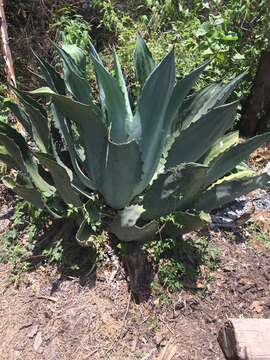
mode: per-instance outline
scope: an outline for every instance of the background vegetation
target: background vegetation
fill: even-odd
[[[108,63],[112,62],[110,56],[112,47],[116,47],[126,71],[126,76],[132,79],[134,75],[132,71],[132,57],[136,32],[140,32],[145,38],[157,59],[161,59],[173,45],[178,55],[177,60],[178,77],[188,73],[197,65],[210,58],[212,62],[202,79],[205,83],[210,80],[229,79],[244,70],[248,70],[250,74],[254,74],[261,51],[269,46],[270,23],[269,4],[267,0],[228,1],[220,0],[192,0],[188,1],[168,0],[133,0],[129,1],[103,0],[65,0],[49,1],[34,0],[24,1],[10,0],[7,4],[7,15],[9,23],[9,30],[17,75],[21,82],[25,82],[33,70],[33,57],[29,48],[33,48],[40,54],[52,58],[52,51],[49,39],[67,43],[75,43],[88,52],[90,37]],[[2,68],[1,75],[5,77]],[[26,67],[30,72],[25,72]]]

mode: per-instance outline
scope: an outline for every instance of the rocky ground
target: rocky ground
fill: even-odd
[[[220,251],[220,261],[218,270],[211,274],[211,281],[195,288],[184,288],[179,292],[171,294],[166,292],[155,294],[145,303],[137,305],[132,301],[121,269],[101,268],[96,272],[82,274],[80,277],[61,277],[57,269],[51,266],[39,266],[33,271],[24,273],[17,284],[13,284],[10,265],[0,265],[0,360],[22,359],[26,360],[89,359],[154,359],[213,360],[224,359],[217,342],[217,333],[226,319],[232,317],[270,317],[270,253],[263,244],[255,239],[244,240],[250,238],[244,230],[242,237],[236,232],[227,233],[218,229],[209,231],[210,240]]]

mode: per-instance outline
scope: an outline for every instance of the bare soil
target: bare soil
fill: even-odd
[[[11,266],[0,264],[0,360],[7,360],[110,359],[154,359],[213,360],[224,359],[217,342],[217,334],[224,321],[231,317],[270,318],[270,252],[255,241],[242,241],[246,234],[225,234],[220,231],[209,231],[210,241],[220,249],[220,262],[219,269],[211,275],[212,281],[196,288],[187,289],[171,294],[163,290],[163,293],[153,294],[147,302],[137,305],[132,301],[121,266],[104,266],[95,272],[87,273],[80,277],[61,277],[57,269],[48,265],[40,266],[33,271],[23,274],[17,284],[12,283]]]

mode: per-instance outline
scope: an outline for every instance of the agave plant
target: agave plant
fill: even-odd
[[[49,64],[37,56],[46,86],[29,93],[15,90],[30,116],[26,119],[20,112],[18,118],[32,136],[39,150],[26,150],[26,140],[8,125],[0,125],[0,141],[5,151],[11,166],[15,165],[31,179],[31,187],[35,193],[42,192],[42,199],[56,192],[68,204],[79,206],[84,202],[84,208],[93,213],[93,194],[97,194],[102,204],[108,208],[110,216],[105,219],[109,230],[121,241],[143,241],[153,238],[158,229],[158,219],[174,213],[174,221],[192,228],[203,225],[205,213],[257,188],[267,186],[270,179],[266,173],[257,174],[245,165],[239,166],[256,148],[270,139],[270,132],[239,143],[238,131],[231,132],[234,123],[238,102],[225,103],[245,74],[240,75],[228,83],[216,83],[190,95],[195,83],[208,64],[204,63],[182,79],[176,79],[175,60],[173,49],[158,65],[154,60],[144,40],[138,35],[135,53],[135,73],[141,90],[135,104],[130,101],[129,91],[115,50],[113,74],[108,71],[92,45],[90,54],[97,82],[99,101],[95,96],[86,77],[86,61],[84,53],[75,46],[55,47],[63,63],[63,77]],[[59,130],[65,148],[69,155],[69,167],[60,157],[51,132],[52,124]],[[81,215],[81,224],[76,237],[80,243],[86,242],[93,232],[87,220]],[[39,103],[33,100],[36,95],[49,100],[47,115]],[[175,230],[172,221],[164,229],[170,231]],[[39,166],[46,170],[46,174],[39,172]],[[50,182],[44,177],[50,175]],[[12,184],[18,192],[18,185]]]

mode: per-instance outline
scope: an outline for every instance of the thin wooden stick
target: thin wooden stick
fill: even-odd
[[[0,0],[0,23],[1,33],[2,45],[4,60],[6,65],[6,69],[8,84],[12,85],[16,87],[16,81],[13,63],[9,42],[7,29],[7,25],[4,8],[4,0]]]

